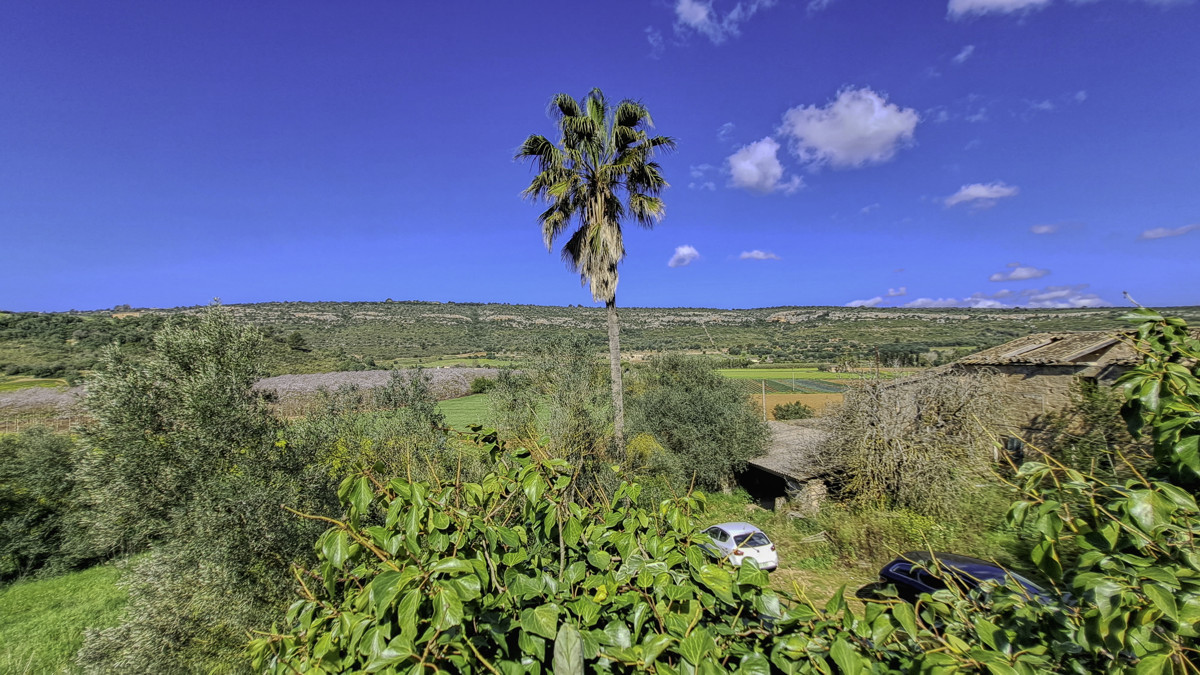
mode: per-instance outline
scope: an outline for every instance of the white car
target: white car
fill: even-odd
[[[766,534],[752,524],[741,522],[728,522],[714,525],[703,531],[712,539],[715,549],[707,547],[716,557],[727,560],[737,567],[746,559],[753,559],[761,570],[775,570],[778,566],[778,555],[775,547]]]

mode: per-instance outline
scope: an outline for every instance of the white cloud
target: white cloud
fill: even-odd
[[[964,120],[970,123],[980,123],[988,120],[988,112],[987,107],[982,107],[977,110],[964,116]]]
[[[789,194],[803,186],[803,180],[798,176],[793,176],[788,180],[784,181],[784,169],[778,158],[779,143],[769,136],[743,147],[726,159],[733,186],[764,193],[779,191]]]
[[[1086,101],[1088,94],[1086,90],[1078,90],[1073,96],[1074,100],[1079,103]]]
[[[1059,225],[1055,224],[1043,224],[1041,225],[1035,225],[1030,228],[1030,230],[1033,234],[1040,235],[1044,235],[1056,233],[1059,229]]]
[[[995,205],[996,201],[1000,199],[1014,196],[1019,193],[1019,187],[1011,186],[999,181],[990,183],[986,184],[979,183],[964,185],[953,195],[945,199],[945,205],[949,207],[968,202],[973,208],[988,208]]]
[[[1027,11],[1040,8],[1050,4],[1050,0],[949,0],[948,9],[948,15],[952,18],[961,18],[968,15],[994,13],[1010,13]]]
[[[793,150],[801,159],[814,165],[828,163],[835,167],[858,167],[890,160],[899,148],[911,143],[920,117],[916,110],[887,102],[886,97],[867,88],[858,89],[842,88],[835,100],[820,108],[816,106],[798,106],[786,111],[780,131],[791,138]]]
[[[991,13],[1008,14],[1029,11],[1042,8],[1051,4],[1052,0],[949,0],[948,7],[948,17],[957,19],[970,15],[978,15]],[[1189,4],[1193,0],[1142,0],[1147,4],[1163,6]],[[1098,0],[1070,0],[1071,4],[1081,5],[1094,3]]]
[[[706,163],[689,166],[689,172],[692,179],[688,184],[688,189],[715,191],[716,185],[711,177],[717,173],[718,168]]]
[[[1025,100],[1031,112],[1050,112],[1055,110],[1056,108],[1055,104],[1048,99],[1039,101]]]
[[[1089,288],[1087,283],[1067,286],[1050,286],[1043,289],[1035,289],[1023,292],[1020,298],[1025,301],[1023,306],[1033,308],[1067,308],[1106,307],[1112,305],[1095,294],[1082,292]]]
[[[658,29],[651,27],[645,27],[645,33],[647,40],[651,47],[650,58],[657,59],[661,57],[665,49],[665,43],[662,33]]]
[[[777,0],[746,0],[739,2],[728,12],[722,15],[713,8],[712,0],[677,0],[675,5],[676,19],[675,27],[678,32],[693,30],[706,36],[715,44],[720,44],[730,37],[739,35],[739,25],[748,20],[761,9],[771,8]]]
[[[951,307],[957,307],[962,306],[961,301],[955,298],[933,298],[923,297],[909,302],[903,305],[903,307],[922,308]]]
[[[952,58],[952,61],[957,64],[962,64],[971,57],[975,49],[974,45],[965,45],[957,55]]]
[[[727,142],[732,136],[735,126],[733,122],[725,122],[718,130],[716,135],[718,142]]]
[[[1037,308],[1079,308],[1112,306],[1094,293],[1087,293],[1088,283],[1063,286],[1051,286],[1041,289],[1028,289],[1016,294],[1007,290],[992,294],[976,293],[964,298],[933,298],[923,297],[902,306],[915,308],[948,307],[955,307],[985,309],[995,309],[1016,307]],[[1008,304],[999,300],[1011,300]]]
[[[743,251],[739,257],[742,260],[780,260],[780,257],[774,253],[755,249],[751,251]]]
[[[810,0],[807,6],[807,9],[810,14],[821,11],[827,8],[837,0]]]
[[[1018,262],[1008,263],[1009,271],[995,273],[989,276],[989,281],[993,282],[1014,281],[1026,280],[1040,278],[1050,274],[1049,270],[1023,265]]]
[[[902,286],[897,289],[893,289],[889,288],[886,295],[888,297],[898,297],[907,295],[907,287]]]
[[[700,257],[699,251],[690,245],[681,245],[676,248],[674,254],[668,262],[668,266],[672,268],[686,266]]]
[[[883,302],[883,297],[878,296],[868,299],[854,300],[844,305],[847,307],[874,307]]]
[[[880,208],[880,203],[872,203],[860,209],[860,213],[865,215],[871,213],[871,212]]]
[[[1200,229],[1200,223],[1174,228],[1169,228],[1161,227],[1145,230],[1139,235],[1138,239],[1143,240],[1149,240],[1181,236],[1193,231]]]

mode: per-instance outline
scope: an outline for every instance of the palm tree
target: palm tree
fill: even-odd
[[[622,235],[622,221],[628,218],[642,227],[650,228],[664,216],[664,205],[658,195],[668,185],[661,175],[661,168],[652,158],[657,148],[674,149],[675,140],[665,136],[649,136],[646,129],[654,125],[648,110],[639,102],[625,99],[612,108],[598,87],[578,101],[563,92],[554,96],[548,109],[562,135],[557,146],[542,135],[530,135],[524,142],[516,158],[533,160],[538,172],[522,196],[548,203],[548,208],[538,216],[547,250],[552,250],[556,240],[573,228],[561,251],[564,262],[581,276],[582,284],[589,285],[594,300],[606,303],[614,417],[614,439],[619,450],[623,450],[624,417],[616,294],[619,264],[625,256]]]

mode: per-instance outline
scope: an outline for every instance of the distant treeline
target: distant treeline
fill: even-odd
[[[631,352],[687,351],[732,356],[760,361],[820,363],[873,362],[908,365],[934,365],[1035,332],[1120,328],[1121,308],[995,310],[815,307],[777,307],[733,310],[694,308],[622,308],[622,347]],[[227,306],[232,315],[259,327],[271,341],[271,374],[373,368],[400,359],[422,359],[467,353],[483,357],[523,355],[535,342],[572,333],[602,348],[606,340],[604,309],[596,307],[387,301],[383,302],[277,302]],[[134,346],[143,344],[168,315],[195,314],[202,308],[140,309],[121,306],[112,310],[90,312],[0,314],[0,372],[48,377],[69,377],[93,366],[102,347],[115,341]],[[1177,308],[1173,311],[1184,319],[1200,320],[1200,308]]]

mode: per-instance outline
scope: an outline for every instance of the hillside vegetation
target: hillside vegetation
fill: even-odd
[[[810,307],[779,307],[733,310],[694,308],[622,308],[622,345],[634,360],[652,352],[685,351],[731,356],[734,362],[781,361],[830,364],[874,360],[919,365],[939,363],[1037,331],[1119,329],[1122,310],[1116,308],[1004,310]],[[487,356],[526,354],[534,342],[572,334],[599,346],[606,343],[605,310],[601,307],[387,301],[383,302],[276,302],[226,306],[233,317],[260,327],[268,338],[261,356],[268,374],[313,373],[404,365],[496,365]],[[122,309],[63,313],[0,313],[0,374],[74,378],[96,365],[102,348],[116,341],[135,353],[142,351],[167,316],[197,314],[204,308]],[[1200,321],[1200,307],[1174,309],[1172,313],[1192,322]],[[447,362],[439,357],[460,355]]]

